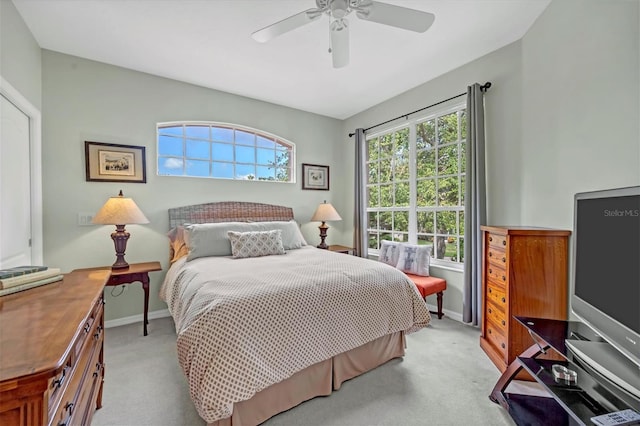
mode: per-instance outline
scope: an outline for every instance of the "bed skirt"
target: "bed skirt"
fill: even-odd
[[[257,425],[278,414],[317,396],[326,396],[339,389],[344,382],[373,369],[394,358],[401,357],[405,354],[405,333],[401,331],[384,336],[373,341],[324,361],[314,364],[288,378],[257,393],[251,399],[234,404],[233,413],[231,417],[209,424],[208,426],[252,426]]]

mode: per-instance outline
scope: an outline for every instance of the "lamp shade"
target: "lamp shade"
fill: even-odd
[[[93,218],[92,222],[96,224],[126,225],[127,224],[147,224],[149,221],[131,198],[125,198],[121,190],[118,196],[109,198],[103,206]]]
[[[311,221],[319,221],[323,222],[330,221],[338,221],[342,220],[340,216],[335,209],[331,204],[325,202],[319,205],[311,219]]]

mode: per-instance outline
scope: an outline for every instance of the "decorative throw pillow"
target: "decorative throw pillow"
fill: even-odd
[[[231,243],[232,255],[235,258],[240,258],[257,257],[271,255],[280,255],[285,254],[281,236],[282,230],[248,232],[239,232],[229,231],[228,236]]]
[[[430,255],[431,255],[432,246],[428,245],[422,245],[400,244],[399,249],[398,261],[396,267],[406,273],[410,273],[416,275],[429,276]]]
[[[399,251],[400,243],[391,241],[383,240],[379,252],[379,256],[378,260],[382,262],[390,265],[396,267],[398,260]]]
[[[185,241],[184,232],[184,226],[179,226],[171,229],[167,234],[169,238],[170,242],[170,248],[169,252],[170,256],[170,264],[173,264],[174,262],[182,257],[187,256],[189,252],[189,250]]]

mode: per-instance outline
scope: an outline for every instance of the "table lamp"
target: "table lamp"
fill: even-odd
[[[91,221],[96,224],[108,224],[116,226],[116,231],[111,234],[115,246],[116,256],[116,262],[112,265],[112,269],[121,269],[128,268],[129,264],[124,259],[127,241],[131,235],[125,229],[125,224],[147,224],[149,221],[131,198],[125,198],[121,189],[119,195],[108,199]]]
[[[311,221],[321,221],[322,223],[319,227],[320,231],[321,243],[316,247],[323,249],[327,249],[328,247],[325,241],[327,235],[327,231],[329,227],[325,222],[330,221],[337,221],[342,220],[340,216],[332,205],[325,202],[319,205],[311,219]]]

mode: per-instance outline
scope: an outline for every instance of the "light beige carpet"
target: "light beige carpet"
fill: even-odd
[[[500,373],[479,347],[479,330],[443,317],[442,321],[434,318],[431,326],[407,337],[407,352],[404,358],[393,360],[370,372],[346,382],[340,390],[327,397],[318,397],[265,421],[264,426],[289,425],[478,425],[497,426],[514,424],[504,409],[490,401],[488,397]],[[106,373],[102,408],[96,412],[92,425],[96,426],[109,425],[127,426],[140,425],[205,425],[190,400],[186,381],[177,362],[173,322],[169,317],[150,321],[148,337],[142,336],[142,324],[136,324],[106,329],[105,350]]]

